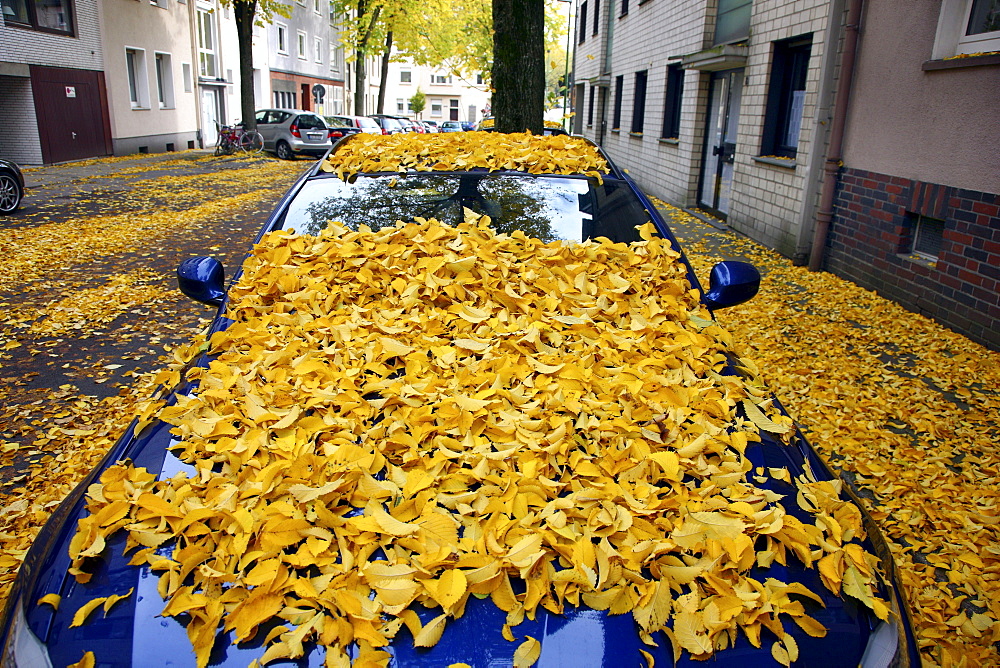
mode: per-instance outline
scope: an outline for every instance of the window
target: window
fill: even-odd
[[[301,31],[297,31],[297,58],[304,60],[307,58],[307,51],[306,47],[307,41],[307,36],[306,32],[299,30]]]
[[[932,54],[932,58],[939,59],[959,55],[1000,51],[1000,0],[943,0]]]
[[[133,109],[140,109],[149,108],[148,87],[146,72],[145,51],[137,48],[126,48],[125,52],[130,101]]]
[[[275,91],[273,94],[275,107],[279,108],[296,109],[296,93],[287,91]]]
[[[596,87],[591,85],[589,92],[588,104],[587,121],[587,127],[593,127],[594,106]]]
[[[436,74],[432,76],[432,84],[452,84],[452,75],[447,75]]]
[[[640,72],[635,73],[634,102],[631,129],[632,133],[643,133],[647,80],[648,71],[645,70]]]
[[[279,54],[288,55],[288,45],[287,26],[283,24],[277,23],[275,25],[276,29],[277,51]]]
[[[762,155],[792,158],[796,156],[806,91],[806,81],[812,36],[774,42],[771,77],[769,84],[761,151]]]
[[[408,84],[412,82],[412,73],[409,71],[400,71],[400,82]]]
[[[450,107],[449,112],[449,119],[453,121],[459,121],[459,99],[450,99],[449,102]]]
[[[182,63],[182,75],[184,90],[185,93],[190,93],[193,91],[192,72],[191,63]]]
[[[331,71],[338,72],[344,72],[344,51],[342,46],[338,45],[335,46],[331,44],[331,57],[330,61],[331,67]]]
[[[682,96],[683,96],[684,71],[680,65],[667,65],[666,90],[663,127],[661,137],[675,139],[679,137]]]
[[[198,49],[199,53],[199,77],[217,79],[217,61],[215,49],[215,33],[212,12],[197,8]]]
[[[476,85],[484,85],[485,81],[483,75],[480,73],[476,75]]]
[[[585,0],[580,5],[578,17],[579,29],[579,38],[578,40],[580,44],[584,43],[586,38],[588,4],[587,0]]]
[[[8,25],[48,32],[73,35],[72,18],[72,0],[0,0],[4,22]]]
[[[333,102],[333,112],[336,114],[344,114],[344,88],[341,86],[333,86],[332,88],[333,96],[332,94]]]
[[[749,38],[750,25],[752,10],[752,0],[719,0],[716,16],[715,35],[714,44],[724,44]]]
[[[154,60],[159,108],[164,109],[174,107],[174,99],[171,60],[171,55],[164,53],[155,53]]]
[[[168,8],[167,0],[150,0],[150,4],[164,9]]]
[[[441,100],[431,100],[431,117],[442,117],[442,104]]]
[[[629,0],[621,0],[620,17],[623,17],[627,15],[629,10]]]
[[[397,113],[403,113],[405,110],[405,103],[404,99],[400,98],[397,98],[397,102],[396,106],[397,110]]]
[[[901,254],[911,254],[932,262],[937,261],[943,245],[943,234],[945,226],[945,221],[914,213],[907,212],[906,227],[900,250]]]
[[[595,37],[598,33],[599,24],[600,18],[600,0],[594,0],[593,25],[593,29],[592,33]]]
[[[321,16],[323,12],[322,7],[322,0],[313,0],[313,5],[314,13]]]
[[[314,62],[322,64],[323,60],[323,39],[317,36],[314,40]]]
[[[621,113],[624,75],[620,75],[616,77],[615,84],[614,107],[612,130],[616,130],[620,129],[621,123]]]

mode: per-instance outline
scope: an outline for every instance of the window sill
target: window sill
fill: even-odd
[[[782,158],[766,156],[755,156],[751,158],[756,162],[778,167],[794,170],[797,166],[797,162],[795,159],[787,158]]]
[[[134,111],[150,111],[151,109],[149,106],[132,105],[131,108]]]
[[[621,133],[620,129],[616,128],[613,128],[609,131],[612,133],[617,135]]]
[[[638,138],[642,138],[644,133],[640,132],[629,132],[629,136],[631,137]]]
[[[662,137],[657,140],[662,144],[674,146],[678,146],[680,142],[678,138]]]
[[[966,68],[980,66],[1000,65],[1000,53],[993,52],[981,55],[973,55],[936,60],[931,60],[925,61],[922,65],[922,71],[933,71]]]
[[[909,253],[904,254],[897,254],[896,257],[904,261],[919,265],[931,270],[937,270],[937,259],[932,259]]]

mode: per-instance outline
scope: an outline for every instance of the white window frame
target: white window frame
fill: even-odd
[[[150,5],[159,7],[163,9],[168,9],[168,0],[150,0]]]
[[[941,9],[931,59],[943,59],[958,55],[985,52],[1000,51],[1000,31],[996,31],[969,36],[965,34],[973,6],[974,0],[942,0]]]
[[[171,109],[175,108],[175,100],[174,96],[172,62],[171,54],[164,52],[154,52],[154,72],[156,77],[158,105],[160,109]]]
[[[307,52],[308,36],[306,32],[301,30],[297,30],[297,57],[301,60],[307,60],[308,57]]]
[[[288,29],[287,25],[283,23],[275,22],[276,33],[276,50],[279,55],[289,55],[288,44]]]
[[[182,62],[181,66],[182,70],[182,76],[184,91],[185,93],[189,93],[193,92],[192,69],[192,63]]]
[[[314,37],[314,62],[322,65],[323,59],[323,41],[322,37]]]
[[[218,64],[218,54],[216,49],[218,40],[218,32],[215,25],[214,12],[206,9],[198,8],[196,12],[196,20],[199,63],[199,77],[210,79],[215,79],[219,77]],[[206,66],[207,63],[211,63],[211,73]],[[209,30],[207,41],[205,30],[206,26]]]
[[[400,70],[400,85],[412,85],[412,71],[408,70]],[[409,77],[406,79],[404,79],[404,76]]]
[[[130,102],[132,109],[149,109],[149,91],[145,49],[125,46],[126,70]]]
[[[443,101],[439,99],[432,99],[430,104],[432,117],[443,117]]]

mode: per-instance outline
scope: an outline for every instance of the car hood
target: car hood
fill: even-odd
[[[94,651],[98,664],[109,668],[148,665],[194,666],[195,659],[182,619],[159,616],[165,604],[156,589],[160,577],[146,566],[130,566],[122,531],[109,540],[102,559],[93,561],[91,582],[80,584],[69,573],[69,547],[79,518],[86,515],[84,491],[109,466],[125,457],[164,480],[181,471],[194,471],[168,451],[175,441],[167,424],[155,421],[136,437],[123,438],[106,459],[51,518],[30,551],[8,604],[8,625],[21,618],[47,652],[52,665],[66,665],[79,661],[86,651]],[[641,643],[633,617],[567,605],[563,614],[555,615],[539,607],[537,615],[514,628],[519,637],[530,636],[541,642],[541,654],[536,666],[610,667],[641,660],[640,650],[648,652],[663,666],[674,661],[669,641],[652,648]],[[827,592],[816,569],[807,569],[792,558],[787,567],[777,564],[752,570],[748,575],[762,582],[768,578],[801,583],[823,598],[825,607],[803,598],[808,613],[829,629],[825,638],[813,638],[791,623],[785,627],[798,643],[802,665],[826,666],[858,665],[877,621],[865,607]],[[507,616],[490,601],[470,597],[464,616],[449,623],[440,641],[431,649],[414,648],[412,636],[403,628],[389,648],[395,666],[449,665],[456,662],[476,666],[511,665],[517,644],[506,641],[500,633]],[[809,469],[820,478],[828,469],[800,436],[787,446],[765,432],[761,443],[749,445],[746,455],[755,466],[787,468],[794,477]],[[233,646],[231,633],[219,632],[209,666],[245,666],[264,654],[260,643],[270,629],[262,627],[253,643]],[[729,666],[776,665],[766,638],[758,650],[740,633],[734,646],[715,655]],[[83,626],[72,626],[74,613],[94,598],[130,593],[105,613],[98,609]],[[786,513],[807,519],[795,501],[795,487],[773,478],[765,486],[782,495]],[[275,666],[319,666],[324,664],[324,649],[314,647],[300,660],[268,663]],[[38,601],[49,593],[62,597],[57,610]],[[424,624],[440,612],[414,606]],[[683,655],[680,665],[702,665]],[[172,541],[159,548],[166,554],[174,547]],[[182,386],[180,392],[192,391],[190,386]]]

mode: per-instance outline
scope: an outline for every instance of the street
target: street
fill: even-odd
[[[214,157],[198,152],[87,161],[26,172],[29,187],[22,211],[0,221],[0,306],[4,311],[0,341],[0,479],[2,486],[0,529],[0,602],[6,593],[28,546],[52,508],[98,461],[128,425],[141,402],[150,396],[173,348],[190,342],[211,316],[211,309],[188,300],[175,288],[174,269],[186,257],[211,254],[222,261],[230,277],[276,200],[311,162]],[[856,492],[888,538],[900,568],[922,647],[934,647],[941,664],[997,665],[1000,634],[1000,573],[985,564],[1000,557],[998,414],[1000,410],[1000,355],[829,273],[812,273],[730,231],[713,227],[663,203],[658,204],[683,244],[704,284],[712,263],[724,257],[751,260],[764,274],[762,293],[748,303],[717,313],[717,320],[733,334],[736,350],[754,362],[809,439]]]

